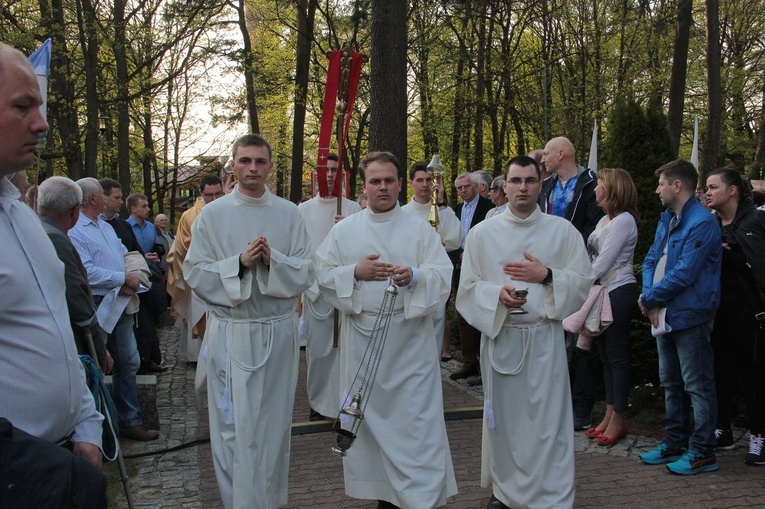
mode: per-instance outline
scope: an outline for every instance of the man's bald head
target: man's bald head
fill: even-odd
[[[0,42],[0,88],[4,85],[6,74],[9,64],[17,64],[27,68],[30,73],[34,76],[34,69],[27,57],[17,49],[4,43]]]
[[[575,159],[575,150],[573,145],[570,140],[564,137],[557,137],[548,141],[544,149],[542,160],[542,164],[546,167],[547,171],[558,173],[559,177],[567,180],[569,178],[576,175],[577,169]]]

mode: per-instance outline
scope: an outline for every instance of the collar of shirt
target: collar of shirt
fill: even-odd
[[[480,196],[481,195],[477,194],[476,195],[471,201],[463,203],[465,204],[462,206],[466,209],[473,209],[476,207],[479,200]]]
[[[21,197],[19,190],[9,181],[7,177],[2,177],[0,180],[0,199],[4,201],[8,200],[19,201]]]

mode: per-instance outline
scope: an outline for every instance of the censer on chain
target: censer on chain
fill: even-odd
[[[393,313],[394,305],[399,291],[391,279],[389,285],[386,290],[372,330],[358,369],[348,390],[343,406],[335,420],[333,427],[336,437],[336,446],[332,446],[332,452],[339,456],[345,456],[347,451],[356,439],[359,427],[364,417],[364,413],[372,392]],[[348,429],[343,428],[341,420],[343,415],[350,417],[351,423]],[[350,404],[347,400],[351,397]]]

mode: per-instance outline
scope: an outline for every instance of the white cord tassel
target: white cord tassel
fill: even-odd
[[[221,399],[218,405],[218,409],[225,413],[226,416],[224,421],[226,425],[234,425],[234,409],[230,391],[230,382],[231,374],[230,376],[231,367],[230,354],[227,357],[226,385],[222,394]]]
[[[496,427],[494,414],[491,401],[490,399],[485,399],[484,413],[486,420],[488,429],[493,431]]]

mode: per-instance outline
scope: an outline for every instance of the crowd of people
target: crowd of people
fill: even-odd
[[[685,476],[718,470],[715,451],[735,446],[731,425],[743,393],[750,427],[746,464],[765,465],[765,366],[762,341],[765,324],[765,217],[747,183],[735,170],[715,170],[700,187],[695,166],[679,159],[656,169],[658,199],[665,208],[645,260],[634,260],[640,222],[635,184],[624,168],[587,169],[577,164],[575,147],[565,137],[552,138],[543,149],[512,158],[497,178],[483,171],[459,173],[453,184],[462,201],[450,208],[444,183],[423,160],[406,171],[391,152],[369,152],[358,167],[363,193],[358,203],[344,198],[335,154],[328,154],[318,173],[319,193],[298,206],[273,194],[266,183],[273,165],[271,144],[257,133],[243,136],[234,143],[225,182],[213,174],[201,177],[197,202],[180,217],[175,235],[164,213],[153,218],[147,196],[132,192],[124,201],[130,217],[122,219],[123,189],[114,179],[48,177],[27,199],[25,171],[47,126],[37,107],[43,102],[32,68],[21,53],[0,42],[0,224],[7,258],[0,268],[0,295],[4,303],[0,333],[0,451],[8,460],[0,476],[23,487],[1,501],[4,507],[38,507],[35,496],[66,500],[66,507],[105,507],[102,461],[102,415],[96,410],[78,354],[91,354],[104,372],[111,373],[120,437],[142,441],[156,440],[160,432],[143,425],[136,375],[166,371],[157,330],[170,303],[182,328],[181,360],[197,363],[197,393],[209,416],[213,465],[225,508],[275,508],[287,503],[291,424],[302,336],[305,340],[310,420],[333,419],[339,433],[361,420],[353,445],[342,450],[346,495],[378,501],[378,508],[436,509],[457,493],[441,393],[441,363],[454,362],[446,311],[452,301],[457,313],[462,366],[450,377],[484,389],[481,485],[493,489],[487,508],[574,506],[574,433],[580,431],[602,446],[613,446],[629,432],[627,413],[630,385],[629,337],[633,314],[640,309],[657,339],[659,377],[665,392],[666,435],[657,448],[639,455],[642,461]],[[362,412],[349,412],[352,385],[383,322],[385,353],[377,355]],[[564,332],[564,320],[584,311],[596,293],[609,300],[610,320],[600,334],[579,326]],[[606,413],[596,425],[591,420],[601,365]],[[397,198],[407,175],[414,193],[403,207]],[[38,457],[47,457],[54,470],[28,471]],[[640,285],[634,271],[636,261],[643,263]],[[395,294],[389,311],[380,305]]]

